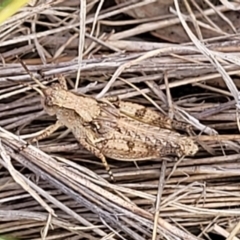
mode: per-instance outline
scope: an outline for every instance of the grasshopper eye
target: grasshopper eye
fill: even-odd
[[[51,87],[53,90],[60,90],[61,88],[60,84],[56,83],[53,83]]]
[[[46,106],[53,106],[53,102],[51,97],[46,97],[44,103]]]

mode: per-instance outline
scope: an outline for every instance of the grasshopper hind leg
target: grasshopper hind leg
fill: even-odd
[[[108,173],[110,177],[111,181],[115,182],[115,179],[112,172],[110,167],[104,155],[97,149],[93,148],[94,149],[89,150],[94,153],[94,155],[100,159],[101,159],[101,160],[103,164],[103,165]]]
[[[93,146],[89,145],[86,141],[85,143],[81,142],[81,143],[83,146],[84,147],[89,151],[94,154],[97,158],[101,159],[103,165],[108,173],[111,180],[111,181],[115,182],[115,179],[112,172],[110,167],[105,157],[101,152],[101,151]]]

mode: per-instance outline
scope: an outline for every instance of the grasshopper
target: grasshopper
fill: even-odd
[[[180,134],[173,129],[188,131],[189,125],[184,123],[175,121],[157,112],[147,108],[139,104],[123,101],[113,98],[105,98],[98,100],[91,97],[74,93],[68,90],[66,82],[63,77],[59,77],[59,83],[55,83],[48,87],[44,85],[32,76],[24,64],[25,69],[32,77],[32,79],[39,85],[38,91],[42,96],[42,104],[47,114],[56,116],[57,120],[55,124],[47,127],[43,133],[30,141],[33,142],[40,140],[50,135],[60,127],[64,126],[71,130],[77,141],[86,149],[100,159],[108,172],[112,180],[114,180],[112,173],[105,157],[123,161],[127,161],[148,160],[169,155],[175,155],[179,157],[195,155],[198,150],[198,146],[194,142],[192,138]]]

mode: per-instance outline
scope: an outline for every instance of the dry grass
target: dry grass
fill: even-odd
[[[214,5],[207,1],[202,9],[197,1],[172,1],[171,11],[158,17],[148,17],[141,19],[131,19],[122,13],[141,6],[148,7],[153,1],[130,1],[116,5],[109,6],[107,1],[98,0],[64,1],[36,1],[36,5],[24,8],[0,27],[0,178],[0,235],[10,234],[21,239],[134,239],[140,240],[151,239],[191,240],[202,239],[210,239],[211,233],[222,235],[227,239],[240,239],[240,211],[239,207],[240,199],[240,143],[238,114],[239,106],[239,71],[240,60],[239,49],[240,43],[237,23],[233,16],[237,17],[239,4],[233,2],[223,1]],[[30,146],[23,151],[19,151],[27,139],[33,136],[56,120],[45,114],[40,103],[40,96],[29,87],[19,84],[24,82],[34,84],[15,57],[22,58],[32,73],[39,78],[44,75],[45,84],[54,80],[54,76],[61,73],[65,75],[71,88],[76,88],[79,92],[98,97],[107,96],[116,96],[157,109],[174,118],[185,121],[193,125],[198,134],[197,139],[202,146],[196,156],[178,162],[170,161],[147,161],[138,163],[109,160],[116,180],[116,184],[109,183],[107,175],[100,161],[78,145],[72,134],[63,129],[34,146]],[[172,31],[180,37],[172,43],[160,40],[159,36],[171,38],[162,34]],[[182,12],[183,4],[186,10]],[[188,36],[188,42],[183,40]]]

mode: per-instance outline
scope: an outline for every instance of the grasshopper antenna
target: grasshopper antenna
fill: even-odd
[[[29,70],[23,61],[17,56],[18,61],[20,62],[22,66],[29,75],[34,82],[38,84],[41,89],[46,89],[47,87],[43,84],[36,78],[34,76]],[[37,89],[35,88],[34,88],[35,90]],[[38,91],[39,93],[39,88]]]

